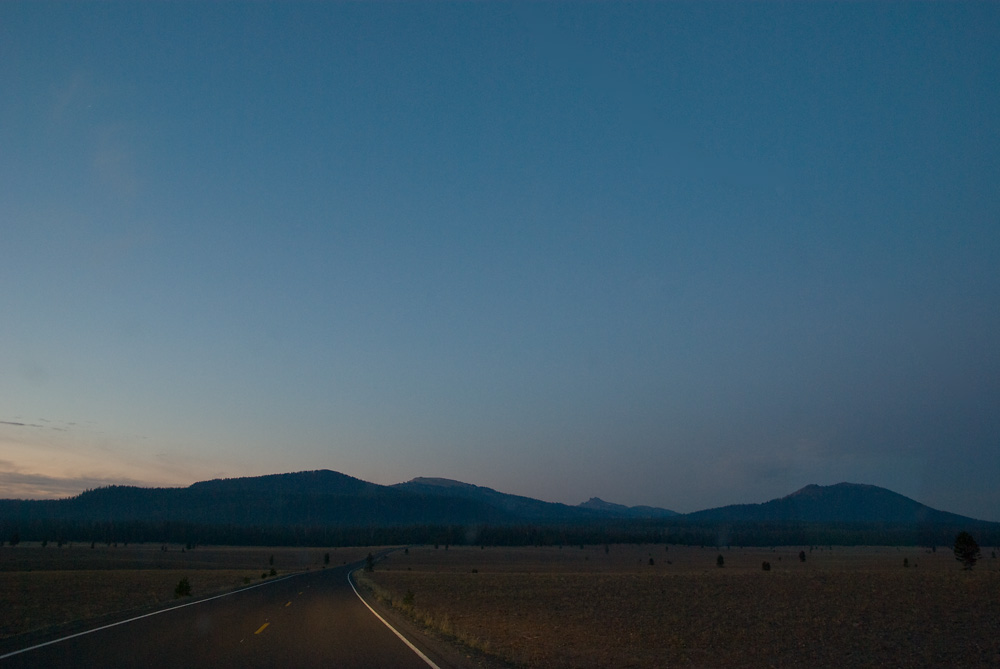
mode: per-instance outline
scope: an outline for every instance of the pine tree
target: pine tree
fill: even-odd
[[[954,553],[957,560],[963,563],[963,569],[971,570],[981,555],[979,546],[971,535],[967,532],[963,531],[957,535],[954,546]]]

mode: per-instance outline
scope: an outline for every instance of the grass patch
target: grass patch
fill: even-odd
[[[456,628],[452,623],[450,615],[446,612],[428,610],[417,605],[415,592],[407,590],[401,595],[380,585],[371,577],[373,572],[356,571],[353,577],[358,586],[366,590],[379,602],[406,615],[410,620],[430,631],[444,637],[450,641],[482,653],[495,656],[506,661],[510,659],[498,654],[489,641]]]
[[[81,544],[59,546],[22,542],[17,547],[3,546],[0,553],[0,640],[68,623],[172,603],[179,597],[201,597],[218,594],[261,582],[260,578],[324,567],[329,563],[340,565],[362,560],[370,548],[229,547],[190,547],[181,545],[139,544],[114,546]]]

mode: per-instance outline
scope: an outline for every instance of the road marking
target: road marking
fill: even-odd
[[[432,669],[441,669],[431,660],[422,652],[417,648],[369,605],[360,594],[354,584],[350,572],[348,575],[348,581],[355,593],[366,607],[415,653]]]
[[[10,652],[0,656],[1,660],[23,653],[54,644],[74,638],[138,620],[148,617],[157,615],[178,609],[203,603],[216,599],[229,596],[255,588],[273,584],[286,579],[301,575],[307,572],[299,572],[251,586],[245,587],[226,593],[152,612],[124,620],[80,632],[26,648]]]
[[[269,622],[266,622],[258,628],[255,632],[254,634],[256,635],[260,634],[263,630],[269,626]]]

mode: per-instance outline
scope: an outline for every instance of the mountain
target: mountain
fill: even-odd
[[[606,518],[612,515],[600,510],[595,510],[542,501],[532,498],[504,493],[489,488],[442,478],[418,477],[404,483],[396,484],[393,488],[404,492],[452,500],[456,505],[471,502],[481,503],[498,510],[512,519],[535,522],[568,521],[601,518]]]
[[[594,498],[576,506],[547,502],[448,479],[423,477],[387,487],[328,470],[201,481],[184,488],[103,487],[63,500],[0,500],[0,536],[20,536],[26,540],[40,539],[154,541],[236,544],[339,545],[421,543],[492,543],[498,545],[604,543],[624,542],[762,545],[828,543],[877,543],[941,545],[954,538],[956,530],[974,529],[988,546],[1000,540],[1000,525],[936,510],[881,487],[844,483],[831,486],[809,485],[787,496],[761,504],[732,505],[683,515],[653,507],[629,507]]]
[[[422,494],[453,498],[457,500],[475,500],[499,509],[520,519],[534,521],[564,521],[598,519],[662,518],[677,515],[674,511],[645,506],[628,507],[623,505],[606,502],[595,497],[584,503],[574,506],[557,503],[546,502],[532,498],[499,492],[493,489],[443,478],[418,477],[410,481],[392,486],[398,489]]]
[[[982,522],[966,517],[934,509],[892,491],[872,485],[840,483],[828,486],[809,485],[787,496],[759,504],[732,505],[690,513],[683,516],[686,520],[698,522],[769,522],[842,523],[887,523],[909,525],[957,525]]]
[[[222,479],[216,479],[194,483],[186,489],[199,492],[216,492],[245,493],[260,492],[286,494],[352,495],[371,495],[383,491],[385,487],[330,470],[317,470],[263,476]]]
[[[13,516],[26,520],[62,520],[78,522],[122,523],[127,522],[162,523],[166,522],[244,527],[301,526],[318,527],[375,527],[436,524],[505,523],[514,519],[492,507],[472,500],[458,506],[443,498],[411,493],[371,483],[328,470],[196,482],[185,488],[143,488],[131,486],[109,486],[87,491],[75,497],[61,500],[1,500],[0,521]]]
[[[607,502],[597,497],[592,497],[589,500],[578,505],[579,507],[608,513],[627,518],[666,518],[679,515],[677,512],[661,508],[648,506],[637,506],[629,507],[624,505]]]

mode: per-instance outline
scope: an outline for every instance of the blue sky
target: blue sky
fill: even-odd
[[[554,501],[578,503],[592,496],[683,511],[782,496],[806,484],[850,481],[882,485],[940,508],[1000,522],[1000,186],[1000,7],[994,4],[237,4],[3,4],[0,17],[0,497],[63,496],[110,482],[182,486],[206,478],[329,468],[382,484],[439,475]]]

